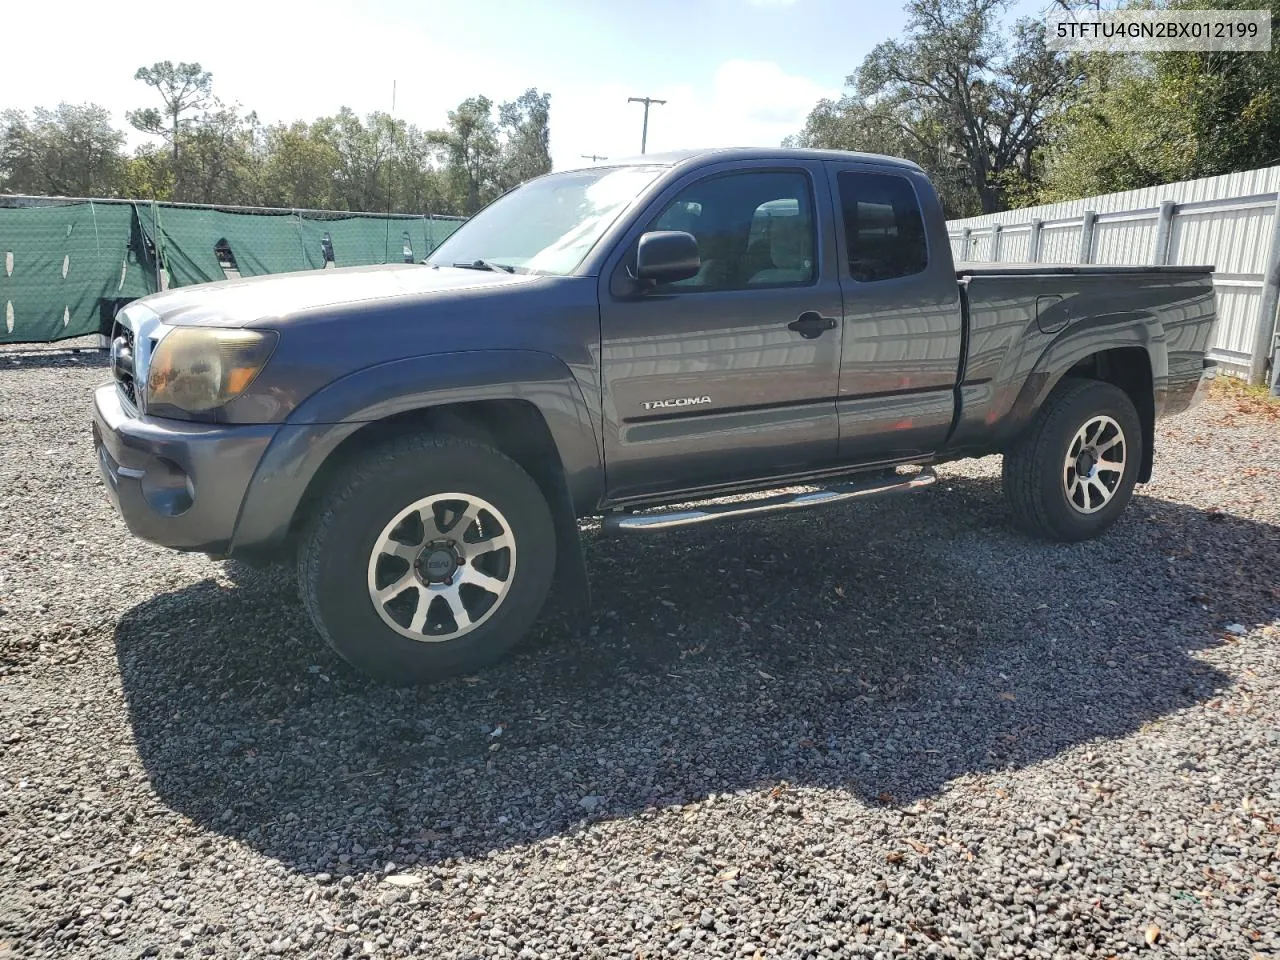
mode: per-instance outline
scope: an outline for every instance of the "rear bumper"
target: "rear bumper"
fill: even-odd
[[[1194,407],[1204,400],[1219,372],[1217,362],[1209,359],[1204,359],[1201,376],[1191,396],[1188,407]]]
[[[1200,403],[1207,395],[1218,374],[1218,362],[1205,358],[1198,357],[1182,359],[1171,372],[1163,391],[1157,391],[1156,412],[1158,418],[1179,414]],[[1171,368],[1175,367],[1171,356]]]
[[[131,532],[140,538],[177,550],[221,553],[231,544],[239,512],[259,461],[278,429],[276,425],[214,425],[140,416],[126,408],[114,383],[95,390],[92,429],[97,459],[107,493]]]

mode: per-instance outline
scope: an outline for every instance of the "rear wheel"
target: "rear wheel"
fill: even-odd
[[[1142,459],[1144,439],[1138,414],[1127,394],[1113,384],[1092,380],[1069,379],[1060,384],[1046,401],[1027,431],[1005,453],[1002,472],[1004,489],[1017,526],[1035,536],[1063,542],[1078,541],[1098,536],[1114,523],[1130,499]]]
[[[556,541],[550,511],[536,482],[512,460],[488,445],[454,437],[416,436],[400,439],[364,457],[333,483],[299,546],[298,568],[303,600],[319,632],[341,656],[363,671],[392,684],[425,682],[479,669],[498,659],[528,631],[546,598],[555,565]]]

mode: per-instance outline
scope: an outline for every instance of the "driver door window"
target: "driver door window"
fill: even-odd
[[[760,172],[728,175],[701,181],[686,188],[649,225],[647,230],[677,230],[691,233],[697,240],[701,264],[697,275],[665,286],[671,291],[722,291],[809,285],[816,281],[815,253],[817,245],[809,179],[800,172]]]

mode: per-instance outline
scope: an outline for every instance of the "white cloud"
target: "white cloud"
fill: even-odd
[[[771,61],[729,60],[718,67],[707,90],[687,84],[639,89],[612,84],[554,93],[552,99],[552,153],[557,169],[582,164],[581,154],[601,154],[615,158],[639,154],[643,111],[642,105],[626,102],[629,96],[649,96],[668,101],[650,108],[648,152],[704,147],[741,146],[777,147],[783,138],[800,130],[810,110],[820,99],[839,95],[808,78],[788,73]]]
[[[816,102],[831,93],[807,78],[789,74],[774,62],[734,60],[725,63],[717,70],[713,82],[716,100],[725,104],[741,101],[747,118],[762,124],[795,124],[803,121]]]

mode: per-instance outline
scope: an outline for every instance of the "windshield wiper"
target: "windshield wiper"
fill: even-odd
[[[458,268],[482,270],[488,270],[496,272],[504,272],[512,274],[516,272],[514,266],[510,265],[495,263],[484,259],[477,259],[470,262],[456,262],[452,264],[453,267]]]

